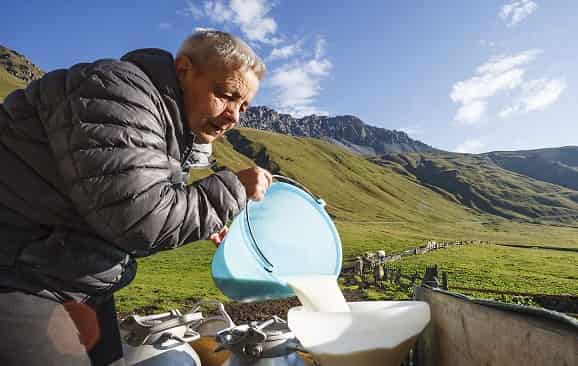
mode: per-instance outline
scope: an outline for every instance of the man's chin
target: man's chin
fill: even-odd
[[[218,136],[213,135],[202,132],[194,134],[196,135],[196,142],[198,143],[205,144],[209,144],[213,142]]]

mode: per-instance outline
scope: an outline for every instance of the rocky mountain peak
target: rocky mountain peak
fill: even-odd
[[[17,78],[26,82],[26,83],[39,78],[45,73],[24,56],[17,52],[1,45],[0,46],[0,67],[4,68],[9,73]]]
[[[326,140],[346,148],[351,151],[365,155],[379,155],[387,153],[434,152],[438,150],[417,140],[412,139],[405,132],[370,126],[354,115],[347,115],[331,117],[320,115],[311,115],[300,118],[295,118],[288,114],[280,113],[266,106],[251,107],[241,118],[240,126],[242,126],[296,136],[317,138]]]

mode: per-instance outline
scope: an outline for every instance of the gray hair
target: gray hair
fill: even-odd
[[[200,30],[188,37],[182,44],[176,56],[186,56],[197,66],[203,69],[218,66],[224,67],[230,70],[238,70],[246,68],[252,70],[260,81],[264,77],[266,68],[262,61],[250,47],[241,39],[225,32],[214,30]]]

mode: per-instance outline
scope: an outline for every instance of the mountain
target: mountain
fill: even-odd
[[[555,184],[575,190],[578,190],[578,146],[569,146],[565,147],[531,150],[504,152],[491,152],[484,155],[490,158],[494,163],[503,168],[521,174],[543,181]]]
[[[393,249],[402,243],[431,238],[474,239],[511,243],[540,243],[550,245],[571,246],[578,242],[578,192],[530,178],[498,167],[487,157],[467,154],[457,157],[452,154],[437,153],[419,154],[390,154],[391,159],[369,158],[353,153],[320,139],[292,136],[248,128],[239,128],[227,133],[226,138],[218,140],[214,147],[214,154],[219,164],[234,171],[256,164],[296,180],[325,200],[329,213],[337,225],[344,245],[344,257],[377,247]]]
[[[0,102],[12,91],[16,89],[24,87],[26,84],[24,81],[15,77],[11,74],[7,72],[4,68],[0,67]]]
[[[0,45],[0,103],[13,89],[22,88],[29,82],[40,77],[45,73],[24,56],[12,50]]]
[[[404,169],[405,173],[416,178],[419,182],[450,199],[470,208],[509,219],[541,223],[562,223],[574,225],[578,222],[578,191],[525,175],[499,165],[493,160],[495,156],[488,154],[479,155],[450,153],[439,153],[435,154],[389,154],[371,160],[380,165],[392,169]]]
[[[38,79],[45,73],[41,70],[28,59],[26,57],[11,49],[0,45],[0,67],[16,78],[28,83],[33,80]]]
[[[295,118],[288,114],[283,114],[264,106],[250,107],[241,117],[240,126],[295,136],[319,138],[341,146],[353,152],[363,155],[378,155],[389,153],[435,152],[440,151],[422,142],[412,139],[404,132],[375,127],[366,124],[357,117],[349,115],[332,117],[312,115],[301,118]]]
[[[39,78],[44,74],[44,72],[24,56],[17,52],[1,45],[0,46],[0,67],[16,78],[21,80],[26,83]]]
[[[419,141],[411,139],[406,133],[370,126],[355,116],[345,116],[329,117],[312,115],[297,119],[287,114],[281,114],[270,108],[262,106],[251,108],[241,116],[240,125],[252,128],[303,137],[311,137],[323,139],[362,155],[375,155],[389,153],[416,152],[434,152],[438,150]],[[0,101],[6,96],[8,92],[42,76],[45,73],[24,56],[4,46],[0,46]]]
[[[240,166],[255,163],[277,173],[285,174],[307,183],[330,202],[331,214],[342,222],[419,222],[425,230],[437,230],[426,223],[479,220],[478,215],[491,215],[517,221],[554,224],[575,225],[578,220],[578,147],[571,147],[510,152],[498,152],[476,155],[443,152],[409,137],[405,133],[369,126],[355,116],[328,117],[312,115],[297,119],[265,107],[253,107],[242,116],[241,125],[252,128],[229,131],[225,147],[219,152],[222,165]],[[0,50],[0,100],[9,92],[42,75],[42,71],[21,55],[2,46]]]

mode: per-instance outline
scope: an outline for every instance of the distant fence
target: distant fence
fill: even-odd
[[[375,252],[366,252],[358,257],[363,260],[365,268],[373,268],[378,259],[382,263],[387,263],[400,260],[405,257],[425,254],[429,252],[454,246],[461,246],[475,244],[490,244],[490,241],[476,240],[446,241],[441,241],[429,240],[424,245],[409,249],[393,254],[385,254],[385,250],[379,250]],[[505,244],[493,243],[493,245],[526,249],[554,250],[559,251],[578,252],[578,248],[556,247],[549,246],[531,245]],[[352,270],[355,268],[356,261],[354,260],[343,263],[342,270],[344,272]],[[383,252],[384,254],[380,259],[378,253]]]
[[[454,246],[459,246],[475,244],[489,244],[488,241],[475,240],[449,241],[439,241],[429,240],[424,245],[409,249],[393,254],[385,254],[385,250],[381,250],[374,252],[367,252],[358,257],[362,260],[364,264],[362,267],[371,269],[371,271],[378,260],[381,263],[388,263],[400,260],[405,257],[425,254],[429,252]],[[347,271],[354,270],[356,265],[356,260],[344,263],[342,267],[342,271]],[[380,258],[379,254],[380,252],[384,254]]]
[[[578,253],[578,248],[558,247],[551,246],[533,245],[528,245],[508,244],[494,244],[499,246],[510,247],[528,249],[537,249],[546,250],[565,251]]]
[[[424,276],[416,272],[410,273],[404,272],[400,269],[388,268],[385,263],[379,263],[374,266],[372,270],[366,270],[360,275],[353,270],[343,271],[342,276],[345,280],[346,285],[355,286],[362,290],[372,288],[379,291],[386,287],[391,287],[391,285],[410,294],[412,289],[419,284],[425,283],[431,286],[454,292],[467,293],[482,293],[504,295],[518,297],[528,299],[537,304],[545,308],[569,314],[573,316],[578,313],[578,295],[556,295],[540,293],[534,293],[484,288],[454,286],[448,285],[448,277],[447,272],[441,271],[438,279],[438,266],[434,265],[427,268]]]

